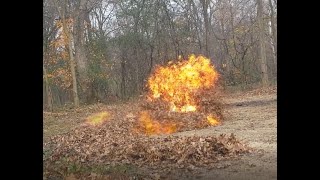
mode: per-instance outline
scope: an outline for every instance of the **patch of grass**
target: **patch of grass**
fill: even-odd
[[[134,166],[130,165],[122,164],[124,165],[113,165],[115,166],[107,165],[95,165],[91,166],[78,164],[74,163],[72,163],[68,165],[67,169],[68,174],[72,173],[74,174],[83,173],[87,173],[106,174],[131,174],[135,172],[136,170],[136,168]]]
[[[52,149],[48,148],[45,148],[44,146],[43,151],[43,160],[46,160],[52,153]]]
[[[60,119],[56,117],[50,116],[49,117],[45,117],[43,120],[43,129],[44,141],[48,140],[50,137],[56,135],[65,133],[69,131],[76,123],[71,120],[67,119]]]
[[[83,176],[83,177],[87,176],[91,174],[95,174],[102,177],[104,176],[108,177],[112,179],[119,179],[119,177],[142,177],[143,175],[141,172],[139,173],[138,169],[132,165],[127,164],[111,165],[106,165],[100,164],[94,165],[82,164],[71,162],[67,162],[66,159],[62,158],[60,160],[56,162],[56,164],[50,166],[50,170],[51,168],[56,170],[55,172],[65,177],[69,176],[70,175]]]
[[[136,170],[136,168],[132,165],[125,164],[123,165],[107,166],[105,170],[106,173],[123,173],[127,174],[125,173],[131,174],[135,172]]]
[[[55,169],[59,169],[64,170],[66,174],[92,173],[101,174],[134,174],[138,169],[134,165],[128,164],[107,165],[105,164],[88,164],[70,161],[68,161],[66,157],[62,157],[58,159],[60,160],[55,161],[55,163],[49,166]]]

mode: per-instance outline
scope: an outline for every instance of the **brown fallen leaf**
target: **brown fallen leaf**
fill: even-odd
[[[72,174],[68,175],[65,179],[66,180],[77,180],[77,179],[74,174]]]

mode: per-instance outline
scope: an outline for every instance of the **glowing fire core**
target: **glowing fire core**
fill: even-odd
[[[195,55],[191,55],[188,60],[180,61],[176,63],[169,62],[167,66],[158,66],[148,80],[148,85],[150,92],[149,99],[152,100],[160,98],[162,100],[168,103],[171,111],[184,112],[197,111],[197,100],[195,96],[195,93],[200,90],[213,87],[218,78],[218,74],[208,58],[201,56],[196,57]]]

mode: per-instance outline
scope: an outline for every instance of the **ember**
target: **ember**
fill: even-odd
[[[164,124],[166,123],[160,123],[156,120],[153,120],[149,113],[146,111],[142,111],[139,119],[142,126],[143,128],[144,126],[145,133],[150,135],[151,134],[170,134],[176,131],[176,124],[172,123]]]
[[[209,115],[208,117],[207,115],[207,120],[211,126],[212,125],[215,126],[220,124],[220,122],[211,115]]]

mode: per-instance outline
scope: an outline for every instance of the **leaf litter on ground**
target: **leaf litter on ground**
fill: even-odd
[[[139,126],[139,111],[147,110],[153,118],[160,120],[160,123],[173,122],[178,124],[177,132],[207,127],[209,124],[204,121],[205,117],[208,113],[213,114],[223,120],[222,112],[223,106],[218,100],[217,95],[208,94],[202,94],[201,104],[199,112],[185,113],[179,113],[169,112],[165,110],[165,105],[155,105],[142,100],[138,102],[133,102],[111,106],[107,106],[102,104],[84,107],[67,112],[60,113],[54,116],[63,117],[73,117],[82,123],[72,128],[67,133],[50,136],[44,143],[44,149],[49,150],[51,153],[44,158],[44,176],[48,177],[55,172],[65,172],[68,165],[73,164],[78,164],[90,167],[100,164],[105,166],[130,165],[142,168],[153,169],[156,173],[150,179],[159,179],[161,172],[168,172],[174,169],[185,169],[189,171],[195,171],[199,168],[213,168],[216,162],[221,160],[235,157],[251,151],[251,148],[246,144],[240,141],[233,135],[220,134],[215,136],[197,136],[183,137],[172,134],[161,134],[149,135],[144,133]],[[85,122],[87,117],[100,112],[108,112],[110,115],[107,120],[98,126],[93,126]],[[45,114],[46,118],[54,115],[51,114]]]

